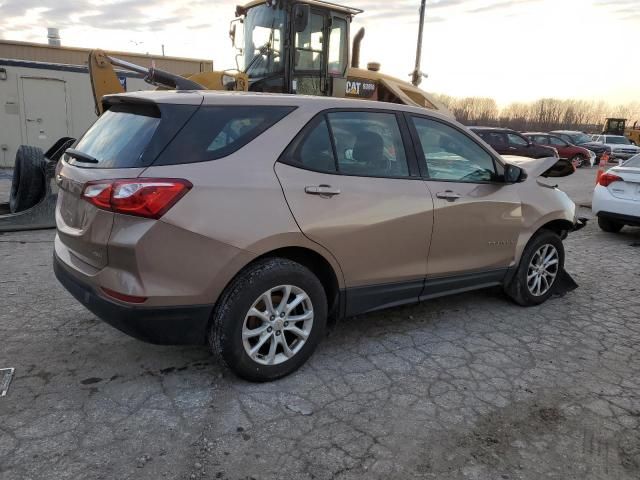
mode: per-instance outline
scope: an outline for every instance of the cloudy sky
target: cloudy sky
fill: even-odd
[[[425,90],[459,96],[491,96],[503,104],[546,97],[594,99],[618,103],[640,101],[640,36],[640,0],[428,0],[423,55],[423,69],[430,77],[421,84]],[[46,27],[59,27],[64,45],[159,54],[163,43],[167,54],[212,59],[217,70],[235,66],[234,56],[227,33],[238,0],[153,0],[0,0],[0,39],[46,42]],[[362,50],[362,61],[380,61],[385,73],[407,79],[414,62],[419,0],[340,0],[345,4],[366,10],[354,19],[352,34],[361,26],[367,28]]]

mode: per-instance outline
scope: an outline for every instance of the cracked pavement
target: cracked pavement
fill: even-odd
[[[336,325],[307,364],[288,378],[267,384],[251,384],[238,379],[215,363],[204,347],[161,347],[141,343],[104,324],[82,307],[55,281],[51,266],[53,231],[0,234],[0,366],[17,368],[7,396],[0,399],[0,479],[159,479],[359,479],[637,479],[640,475],[640,229],[625,228],[621,234],[605,234],[593,223],[566,239],[567,268],[581,288],[538,307],[522,308],[508,301],[499,289],[488,289],[349,319]],[[557,182],[587,198],[595,171],[585,170]]]

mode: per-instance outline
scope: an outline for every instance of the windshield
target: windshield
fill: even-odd
[[[244,22],[244,37],[243,70],[251,77],[263,77],[282,72],[284,63],[283,45],[286,14],[285,9],[275,9],[266,5],[261,5],[248,10]]]
[[[587,143],[592,141],[590,136],[582,133],[578,133],[580,134],[572,134],[571,137],[573,141],[573,143],[578,145],[580,144]]]
[[[612,144],[630,145],[630,141],[625,137],[619,136],[607,136],[606,139],[605,143]]]

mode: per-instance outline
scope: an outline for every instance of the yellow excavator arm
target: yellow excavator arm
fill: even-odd
[[[89,56],[88,66],[96,114],[100,116],[103,112],[102,98],[106,95],[126,92],[116,74],[115,67],[134,72],[144,76],[145,81],[162,89],[220,90],[248,91],[248,75],[237,71],[222,71],[202,72],[180,76],[153,67],[147,68],[110,56],[102,50],[92,50]]]

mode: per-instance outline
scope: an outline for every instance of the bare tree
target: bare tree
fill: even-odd
[[[627,118],[631,124],[637,121],[640,125],[640,102],[636,101],[631,103],[612,106],[602,101],[564,100],[549,98],[540,99],[533,102],[514,102],[500,109],[494,99],[483,97],[472,97],[458,98],[446,95],[436,95],[436,99],[448,108],[461,123],[469,125],[500,126],[522,131],[527,130],[537,130],[546,131],[558,129],[580,130],[594,133],[600,131],[607,117]]]

